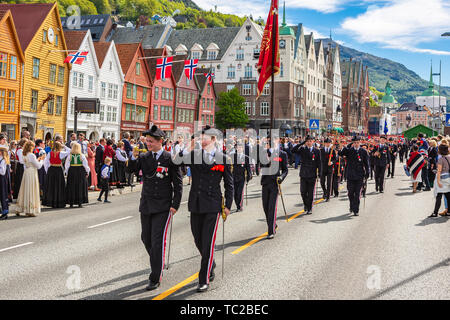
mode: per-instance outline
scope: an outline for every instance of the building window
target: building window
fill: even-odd
[[[280,63],[280,77],[283,77],[284,75],[284,68],[283,63]]]
[[[207,60],[215,60],[217,55],[217,52],[215,51],[208,51],[207,54]]]
[[[93,92],[94,78],[93,76],[89,75],[88,78],[88,90],[89,92]]]
[[[156,100],[160,99],[159,98],[159,88],[157,87],[155,87],[154,98]]]
[[[299,117],[300,115],[300,109],[298,103],[296,103],[295,106],[295,117]]]
[[[169,95],[169,100],[173,101],[171,100],[173,100],[174,89],[170,88],[169,91],[170,97]]]
[[[133,99],[136,100],[137,98],[137,85],[133,85]]]
[[[56,80],[56,69],[57,69],[55,64],[50,64],[49,79],[49,84],[55,84]]]
[[[33,62],[32,73],[32,77],[36,79],[39,79],[40,60],[39,58],[34,58],[33,56]]]
[[[59,66],[58,69],[58,86],[64,86],[64,75],[65,71],[64,67]]]
[[[58,35],[55,35],[55,46],[58,46]]]
[[[113,121],[112,120],[112,106],[107,106],[107,117],[106,121],[109,122]]]
[[[229,66],[228,68],[228,72],[227,77],[229,79],[234,79],[235,77],[235,69],[237,69],[233,66]]]
[[[81,89],[83,89],[84,85],[84,75],[83,73],[79,73],[79,83],[78,87]]]
[[[156,120],[158,120],[158,106],[156,105],[154,105],[153,115],[153,119]]]
[[[252,66],[248,65],[245,68],[245,78],[252,78],[252,68],[253,70]]]
[[[172,107],[168,106],[161,106],[160,109],[160,120],[172,120]]]
[[[142,101],[145,102],[147,101],[147,88],[143,88]]]
[[[10,74],[9,78],[12,80],[16,80],[17,76],[17,57],[12,55],[10,57]]]
[[[62,113],[62,105],[63,97],[61,96],[56,96],[56,115],[61,115]]]
[[[113,100],[117,100],[118,98],[118,85],[116,84],[114,84],[113,93]]]
[[[266,84],[264,87],[262,95],[269,95],[270,93],[270,84]]]
[[[242,87],[242,94],[245,95],[251,95],[251,86],[252,88],[251,84],[243,84]]]
[[[109,83],[108,84],[108,99],[112,99],[113,97],[113,84]]]
[[[77,72],[73,72],[72,85],[75,89],[78,85],[78,74]]]
[[[228,92],[234,89],[235,87],[235,85],[227,85],[227,92]]]
[[[101,98],[105,98],[106,94],[106,84],[105,82],[101,82]],[[127,98],[128,96],[128,91],[127,93]]]
[[[15,106],[16,96],[16,92],[12,90],[9,90],[8,103],[8,112],[15,112]]]
[[[248,102],[245,102],[246,107],[245,107],[247,115],[251,115],[252,109],[252,103],[247,101]]]
[[[117,107],[113,107],[112,110],[112,122],[117,122]]]
[[[104,121],[104,111],[105,107],[104,105],[100,105],[99,115],[99,119],[100,121]]]
[[[6,78],[7,76],[7,67],[8,63],[7,58],[7,54],[3,53],[0,53],[0,78]]]
[[[47,113],[49,114],[53,114],[54,110],[54,98],[52,99],[50,99],[47,104],[48,104],[48,106]]]
[[[244,60],[244,49],[240,48],[239,47],[236,51],[236,60]]]
[[[35,111],[37,110],[38,102],[38,91],[36,90],[31,90],[31,111]]]
[[[140,75],[141,65],[139,62],[136,62],[136,75]]]
[[[43,35],[42,42],[45,43],[46,43],[47,39],[47,30],[43,30]]]
[[[263,116],[268,116],[269,114],[269,103],[267,102],[261,102],[260,109],[260,115]]]
[[[128,83],[127,84],[127,90],[126,97],[129,99],[133,98],[132,97],[132,84]]]
[[[201,55],[201,52],[197,51],[193,51],[192,54],[192,59],[200,59]]]
[[[0,89],[0,111],[3,112],[5,111],[5,104],[6,94],[6,90],[4,89]]]

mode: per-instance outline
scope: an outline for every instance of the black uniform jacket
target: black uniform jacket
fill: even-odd
[[[344,148],[340,151],[340,155],[346,157],[347,161],[346,176],[347,180],[360,180],[362,181],[365,177],[367,180],[369,173],[369,154],[364,148],[360,147],[358,151],[349,144],[348,146]]]
[[[311,152],[307,146],[304,146],[305,141],[293,147],[292,152],[300,155],[300,170],[299,174],[301,178],[317,178],[317,172],[318,170],[320,175],[322,169],[321,164],[321,160],[320,151],[313,147]]]
[[[389,150],[389,148],[387,144],[383,145],[383,147],[380,147],[380,144],[374,146],[374,148],[372,152],[374,156],[374,164],[375,166],[384,167],[391,162],[391,156]],[[381,154],[378,156],[376,156],[375,153],[377,151]]]
[[[196,213],[209,213],[216,212],[218,213],[222,211],[222,202],[221,181],[224,180],[225,194],[225,207],[230,209],[232,205],[234,192],[233,177],[231,166],[231,158],[227,162],[227,157],[221,152],[216,150],[212,161],[206,162],[203,156],[205,151],[202,149],[191,151],[188,155],[191,160],[189,164],[185,163],[191,168],[192,183],[189,196],[188,207],[188,211]]]
[[[243,154],[234,153],[230,155],[232,157],[233,161],[233,176],[234,182],[239,182],[245,180],[248,182],[252,177],[250,165],[249,160],[249,158]]]
[[[143,187],[141,195],[139,211],[143,214],[150,214],[168,211],[172,207],[178,211],[181,200],[183,187],[180,167],[174,164],[170,152],[163,151],[159,158],[155,161],[152,152],[141,154],[137,160],[133,160],[129,162],[129,166],[137,175],[142,169],[143,179]],[[168,172],[157,172],[158,170]]]
[[[337,153],[335,149],[331,150],[331,146],[328,151],[329,152],[325,152],[325,147],[324,147],[320,149],[321,169],[322,167],[321,174],[324,175],[332,174],[333,170],[333,166],[338,160],[338,158]],[[330,158],[330,153],[332,153],[331,158],[331,164],[330,166],[328,165]]]
[[[276,183],[278,176],[281,180],[282,183],[286,177],[288,173],[288,160],[287,153],[276,148],[272,154],[268,148],[266,152],[267,153],[266,164],[261,163],[261,168],[262,168],[261,172],[262,176],[261,181],[261,185]],[[275,168],[277,171],[272,172],[271,168]],[[272,163],[276,161],[278,163]]]

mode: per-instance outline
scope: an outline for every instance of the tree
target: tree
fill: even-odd
[[[239,93],[238,88],[234,88],[228,92],[221,92],[217,101],[216,106],[215,121],[217,128],[223,130],[233,128],[244,128],[248,121],[248,116],[245,109],[245,100]]]

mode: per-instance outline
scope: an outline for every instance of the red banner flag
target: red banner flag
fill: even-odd
[[[257,69],[259,73],[258,88],[258,98],[263,91],[265,85],[272,75],[272,73],[275,75],[279,73],[280,69],[279,41],[278,22],[278,0],[272,0],[270,10],[264,32],[260,48],[260,54]]]

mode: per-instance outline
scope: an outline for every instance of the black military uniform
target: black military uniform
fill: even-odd
[[[172,161],[170,153],[162,149],[158,152],[148,152],[139,156],[138,159],[132,159],[129,163],[129,167],[133,172],[137,173],[142,169],[143,177],[143,185],[140,202],[139,210],[141,214],[141,223],[142,229],[141,238],[150,257],[151,273],[149,279],[149,284],[146,290],[152,290],[158,287],[162,278],[162,271],[164,267],[165,249],[167,232],[171,219],[170,208],[179,209],[182,193],[182,177],[180,169]],[[155,125],[148,131],[144,132],[145,136],[151,136],[157,138],[163,138],[166,134]]]
[[[233,170],[234,192],[234,199],[237,207],[237,211],[242,211],[243,205],[243,199],[245,183],[247,183],[252,179],[252,175],[250,167],[249,158],[245,154],[236,152],[232,154],[233,164]]]
[[[192,183],[188,201],[188,209],[191,213],[190,217],[191,229],[194,238],[195,244],[201,255],[201,265],[199,273],[199,284],[196,291],[203,292],[209,288],[209,282],[213,280],[215,275],[214,272],[215,265],[214,256],[214,249],[217,230],[222,211],[222,202],[221,181],[224,180],[225,194],[224,206],[230,210],[233,200],[233,178],[231,161],[220,151],[214,148],[208,151],[204,149],[196,149],[186,154],[183,154],[183,160],[186,165],[190,167],[192,179]],[[209,126],[206,126],[201,134],[208,134]]]
[[[313,146],[310,148],[303,146],[308,140],[312,140],[312,137],[307,137],[305,141],[295,146],[292,151],[294,153],[298,153],[300,156],[300,165],[301,165],[299,174],[301,179],[300,180],[301,185],[300,189],[304,205],[304,209],[307,214],[312,214],[312,207],[314,199],[314,190],[316,182],[317,174],[321,172],[321,168],[320,151]]]
[[[404,153],[403,143],[401,142],[399,142],[397,146],[399,157],[400,162],[403,163]]]
[[[265,163],[261,162],[261,169],[262,201],[268,227],[268,239],[272,239],[276,231],[277,209],[278,196],[279,192],[277,181],[280,185],[284,180],[288,173],[288,160],[287,153],[281,150],[278,145],[273,148],[266,150],[267,157]]]
[[[335,162],[336,164],[337,156],[336,151],[332,149],[331,145],[330,147],[322,147],[320,150],[321,168],[322,168],[320,177],[320,181],[324,196],[325,200],[328,202],[331,194],[331,185],[333,179],[333,187],[334,185],[334,178],[333,176],[334,172],[333,168]],[[327,138],[324,142],[327,143],[331,143],[331,140]],[[329,165],[330,159],[331,161],[331,165]],[[331,154],[331,160],[330,157],[330,152]]]
[[[341,178],[341,171],[342,173],[340,162],[341,164],[344,160],[339,156],[338,150],[337,152],[338,144],[333,151],[332,162],[333,170],[332,187],[330,197],[333,193],[335,197],[339,197],[339,185]]]
[[[388,145],[384,144],[385,145],[379,144],[374,147],[373,153],[374,157],[375,179],[376,187],[376,191],[384,192],[384,178],[386,167],[391,161],[389,152]],[[374,153],[378,152],[378,154]]]
[[[393,143],[393,139],[391,138],[388,140],[390,141],[389,145],[390,161],[390,165],[388,169],[388,173],[387,177],[391,176],[392,178],[394,177],[395,165],[398,149],[397,145]]]
[[[339,153],[347,158],[347,168],[346,172],[347,178],[347,185],[348,195],[350,202],[350,212],[357,216],[359,215],[359,210],[361,190],[364,184],[364,179],[367,179],[369,175],[369,157],[368,153],[364,148],[360,147],[357,149],[353,147],[351,143],[341,150]],[[358,137],[354,137],[352,141],[357,141],[360,139]]]

